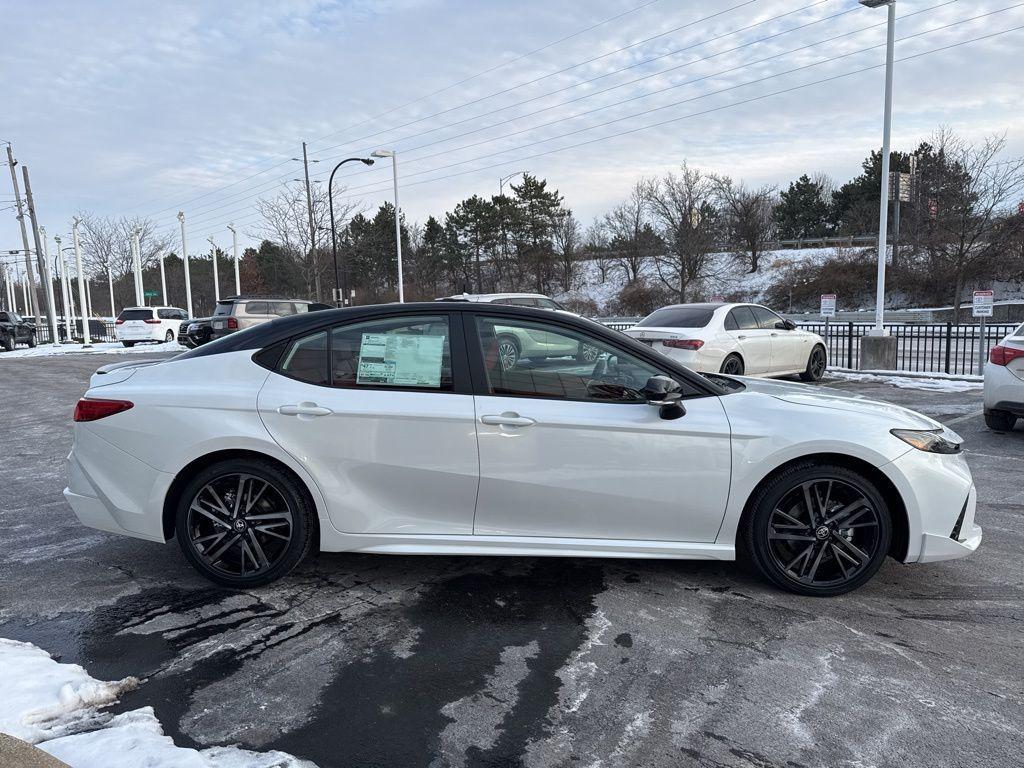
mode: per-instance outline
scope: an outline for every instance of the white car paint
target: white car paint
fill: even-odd
[[[773,327],[731,328],[726,321],[736,308],[757,308],[772,315],[775,322],[784,323],[783,319],[767,308],[750,304],[723,304],[719,305],[706,305],[709,309],[715,307],[709,322],[704,327],[685,327],[654,325],[642,325],[660,312],[703,305],[679,305],[663,308],[624,332],[694,370],[713,373],[721,371],[726,358],[736,354],[743,362],[743,374],[749,376],[782,376],[798,374],[806,371],[811,352],[817,345],[826,350],[824,340],[818,335],[798,328],[786,329]],[[699,342],[699,349],[687,349],[672,345],[680,342]]]
[[[115,337],[118,341],[131,343],[172,341],[176,339],[181,323],[189,317],[184,310],[176,307],[162,306],[152,307],[125,307],[115,322]]]
[[[986,411],[998,411],[1024,418],[1024,325],[1021,325],[999,343],[997,350],[990,351],[990,360],[986,363],[984,371],[984,407]],[[998,348],[1007,350],[1001,353]],[[996,363],[993,358],[1000,360]]]
[[[480,397],[437,392],[382,392],[323,388],[289,378],[256,365],[249,350],[160,362],[130,363],[93,376],[86,397],[130,400],[135,407],[102,420],[75,424],[66,497],[83,524],[154,541],[168,540],[163,518],[165,496],[174,477],[217,451],[242,449],[260,453],[290,468],[308,489],[318,512],[321,550],[426,554],[579,555],[617,557],[735,559],[737,530],[746,503],[763,477],[792,459],[835,453],[868,463],[892,482],[905,505],[909,539],[904,561],[920,562],[966,556],[978,547],[983,533],[974,523],[976,494],[964,456],[929,454],[913,448],[890,433],[893,428],[942,429],[936,421],[901,407],[799,384],[743,378],[744,392],[687,400],[684,418],[660,420],[657,409],[645,404],[569,403],[525,397]],[[323,415],[281,415],[281,404],[299,404]],[[964,517],[959,538],[949,536],[961,511]],[[514,419],[520,426],[493,424],[493,415]]]

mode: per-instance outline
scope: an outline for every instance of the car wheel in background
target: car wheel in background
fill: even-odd
[[[824,348],[820,345],[816,345],[810,354],[805,371],[800,374],[801,380],[807,382],[819,381],[824,375],[827,365],[827,356]]]
[[[27,341],[27,346],[30,348],[35,348],[37,345],[37,341],[35,333],[31,333]]]
[[[252,459],[235,459],[219,462],[203,470],[190,480],[181,493],[176,510],[176,536],[186,558],[204,576],[220,585],[242,588],[264,585],[287,574],[300,562],[310,549],[315,528],[315,513],[304,490],[294,478],[269,462]]]
[[[1014,429],[1017,419],[1017,417],[1010,413],[998,410],[987,410],[983,413],[986,426],[990,429],[997,432],[1008,432]]]
[[[168,330],[165,335],[164,341],[167,343],[173,342],[175,340],[175,336],[174,331]]]
[[[578,362],[590,363],[594,363],[600,355],[600,350],[596,347],[590,344],[582,343],[575,357]]]
[[[730,354],[724,360],[720,369],[720,373],[728,375],[743,375],[745,368],[742,358],[736,354]]]
[[[136,342],[132,341],[122,341],[123,346],[129,348],[134,346]]]
[[[4,336],[0,342],[5,350],[9,352],[15,350],[15,342],[13,336]]]
[[[890,513],[883,497],[874,484],[864,476],[843,466],[808,462],[796,465],[771,478],[757,493],[751,503],[749,516],[741,533],[743,549],[763,576],[785,590],[809,596],[834,596],[859,588],[876,573],[888,553],[892,532]]]
[[[498,356],[499,362],[503,370],[507,371],[513,369],[518,361],[520,353],[518,345],[514,338],[509,336],[498,336]]]

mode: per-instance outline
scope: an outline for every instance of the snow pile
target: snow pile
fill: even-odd
[[[9,352],[0,352],[0,361],[13,358],[46,357],[70,354],[94,354],[177,353],[184,352],[187,348],[175,342],[155,343],[139,343],[132,347],[125,347],[119,342],[94,342],[90,349],[83,349],[81,343],[67,343],[59,345],[41,344],[34,348],[19,347]]]
[[[955,393],[982,390],[983,382],[979,376],[971,379],[946,377],[939,374],[931,374],[927,376],[912,376],[902,375],[898,372],[858,372],[843,370],[829,369],[828,377],[854,381],[875,382],[889,384],[898,388],[913,389],[938,392]]]
[[[121,693],[136,688],[139,681],[130,677],[117,682],[104,682],[93,679],[81,666],[58,663],[43,650],[31,644],[0,638],[0,679],[5,684],[0,699],[0,731],[33,744],[74,768],[317,768],[314,764],[277,751],[258,753],[231,746],[198,750],[179,747],[165,734],[151,707],[145,707],[114,716],[102,712],[100,708],[115,703]]]

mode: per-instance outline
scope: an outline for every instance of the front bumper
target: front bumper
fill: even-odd
[[[921,550],[917,562],[924,563],[960,558],[972,554],[980,545],[983,533],[982,528],[974,523],[976,504],[976,489],[972,486],[960,516],[949,535],[922,533]]]

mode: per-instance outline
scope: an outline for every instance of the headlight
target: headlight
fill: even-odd
[[[917,449],[926,452],[942,454],[955,454],[961,452],[961,443],[958,436],[948,429],[923,430],[891,429],[892,434]]]

